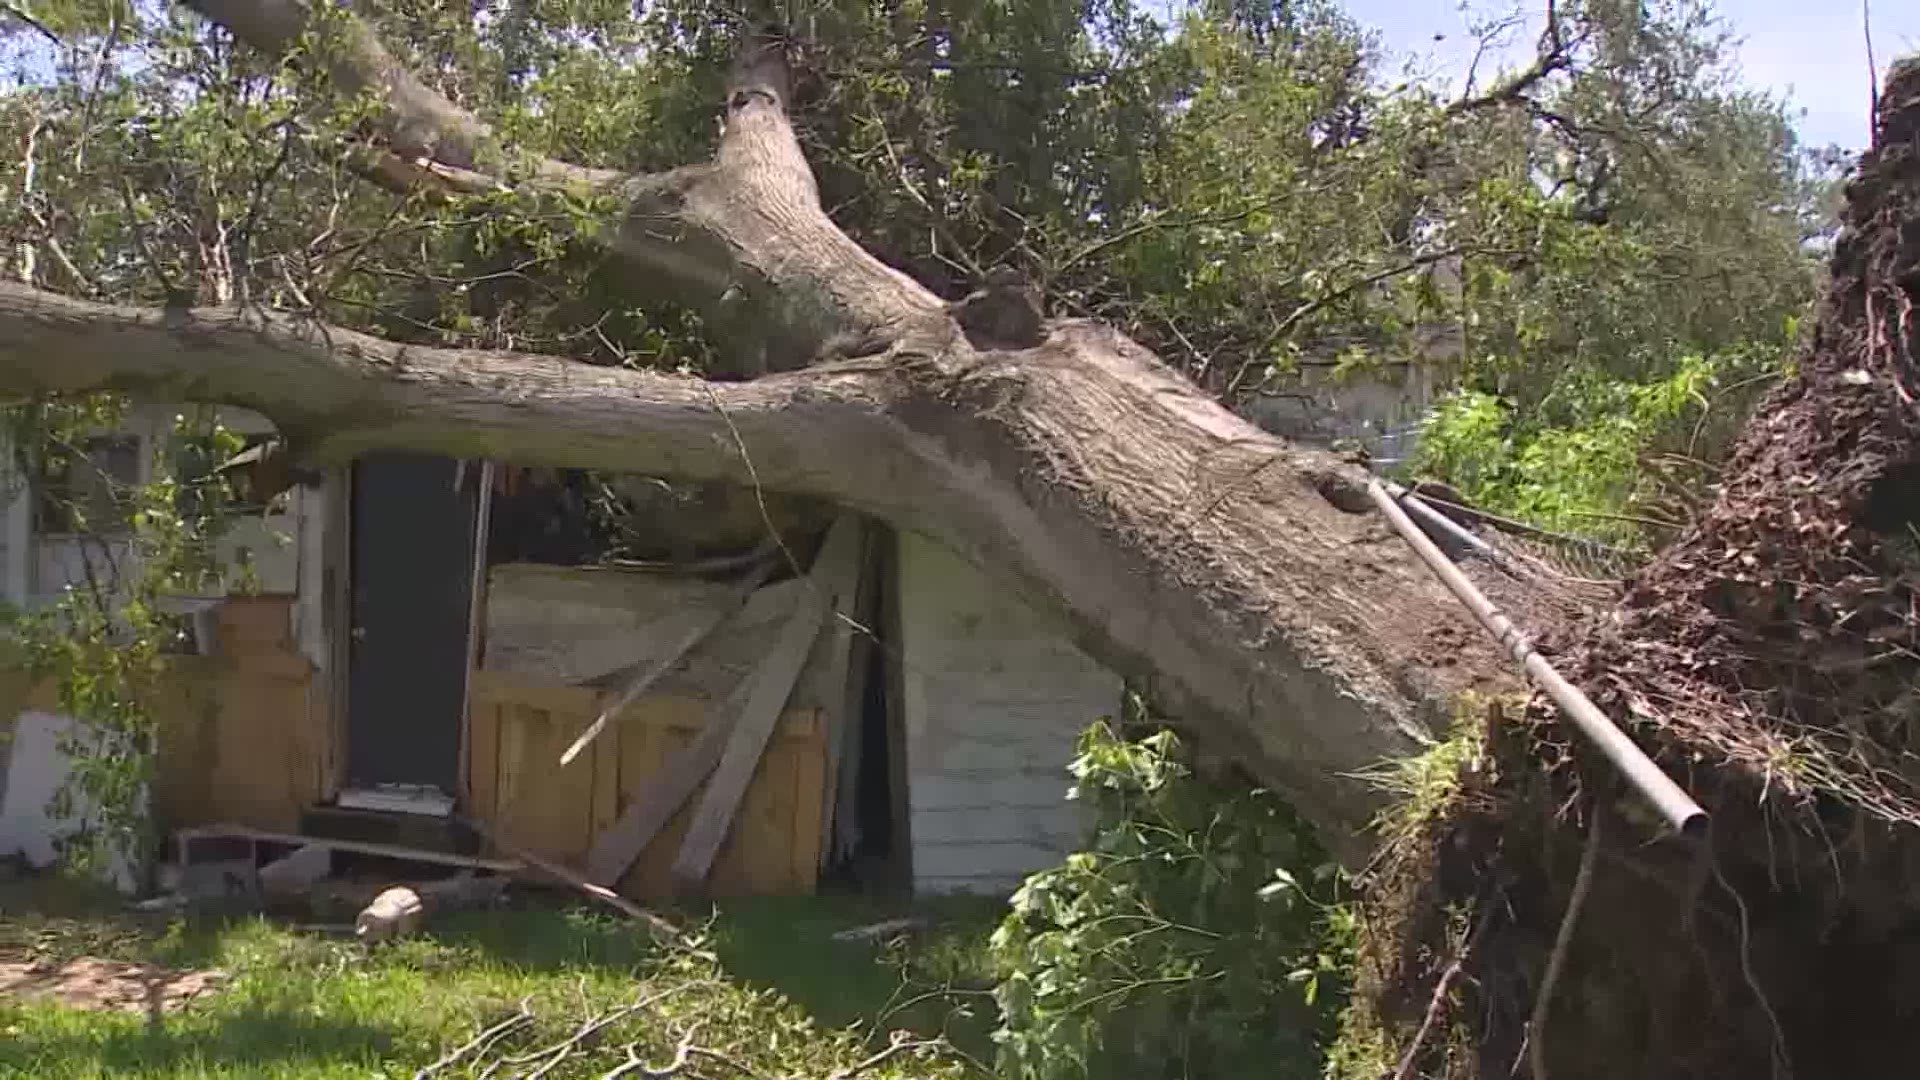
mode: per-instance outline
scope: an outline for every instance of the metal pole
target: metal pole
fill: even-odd
[[[1507,567],[1505,555],[1485,540],[1437,510],[1418,495],[1393,482],[1383,482],[1390,494],[1415,516],[1472,548],[1503,568]]]
[[[1369,481],[1369,494],[1391,523],[1428,566],[1512,656],[1532,680],[1553,699],[1566,717],[1603,753],[1680,834],[1696,840],[1705,836],[1709,821],[1707,813],[1599,710],[1584,693],[1564,678],[1535,651],[1522,632],[1483,595],[1416,524],[1377,479]]]

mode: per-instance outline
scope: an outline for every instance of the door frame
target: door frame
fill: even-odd
[[[457,746],[455,796],[457,809],[465,809],[471,802],[470,764],[472,736],[472,708],[475,673],[480,667],[484,645],[486,588],[488,567],[487,556],[493,486],[496,473],[494,462],[489,459],[480,461],[472,564],[472,582],[469,600],[469,619],[466,655],[466,673],[463,688]]]
[[[355,568],[352,560],[356,460],[327,469],[324,478],[323,579],[322,618],[328,646],[328,670],[325,677],[329,729],[332,743],[331,763],[321,793],[323,801],[334,802],[350,783],[351,669]],[[473,539],[465,672],[456,753],[454,794],[456,812],[470,804],[471,709],[474,672],[479,666],[485,614],[486,556],[495,466],[491,459],[455,459],[465,468],[479,467],[476,517]]]

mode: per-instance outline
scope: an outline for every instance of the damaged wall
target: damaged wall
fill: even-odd
[[[679,639],[691,610],[724,606],[733,602],[734,584],[666,574],[598,567],[561,567],[538,564],[509,564],[492,567],[488,578],[482,669],[547,682],[618,689],[627,673]],[[755,669],[772,645],[804,584],[796,578],[758,588],[744,607],[660,679],[649,693],[722,700]],[[789,705],[795,708],[828,706],[826,657],[835,636],[822,633],[810,655]]]
[[[1122,702],[1123,682],[1072,645],[1065,630],[1000,590],[964,560],[926,539],[904,533],[899,539],[900,615],[912,868],[916,893],[1008,893],[1033,871],[1056,865],[1081,842],[1088,823],[1078,804],[1067,801],[1069,765],[1079,733],[1101,716],[1117,716]]]

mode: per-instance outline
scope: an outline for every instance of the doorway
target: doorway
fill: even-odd
[[[479,464],[418,454],[386,453],[365,456],[352,467],[350,526],[351,615],[348,644],[347,731],[347,786],[359,790],[391,785],[433,788],[451,797],[459,791],[460,752],[472,645],[476,544],[483,472]]]

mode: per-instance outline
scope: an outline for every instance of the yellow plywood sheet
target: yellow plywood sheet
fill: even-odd
[[[320,797],[332,751],[331,726],[309,664],[295,653],[257,650],[228,658],[182,657],[170,659],[153,705],[158,738],[155,793],[157,810],[166,826],[174,828],[228,822],[269,830],[297,827],[302,810]]]
[[[467,813],[482,821],[489,822],[496,820],[500,748],[500,714],[502,707],[496,701],[475,694],[469,711],[468,750],[465,809]]]

